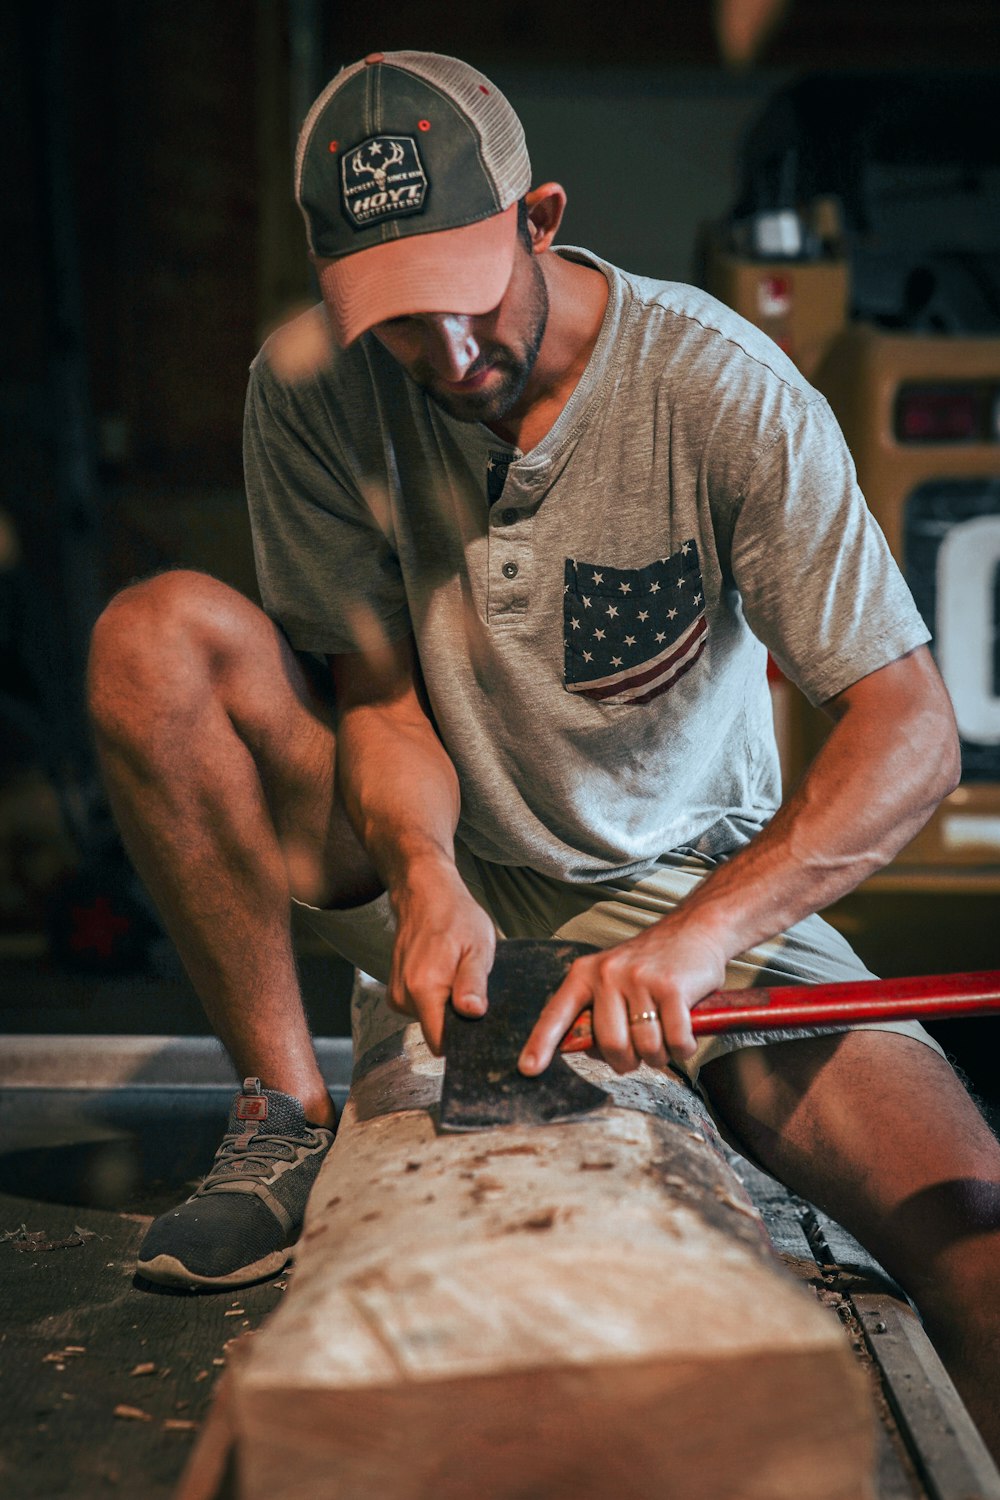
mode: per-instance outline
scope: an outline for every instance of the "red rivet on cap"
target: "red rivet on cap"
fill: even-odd
[[[431,123],[426,119],[421,119],[418,123],[418,128],[424,132],[429,131],[431,127]]]
[[[337,151],[339,147],[339,143],[336,139],[329,142],[329,150],[332,154]]]
[[[366,56],[364,60],[366,65],[370,65],[380,63],[384,60],[384,53],[380,52],[374,52]]]

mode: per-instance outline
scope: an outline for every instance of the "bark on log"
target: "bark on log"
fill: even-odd
[[[335,1147],[314,1188],[290,1290],[262,1333],[234,1352],[207,1428],[183,1480],[178,1500],[234,1495],[239,1500],[479,1500],[664,1500],[872,1500],[873,1430],[867,1386],[836,1321],[784,1272],[699,1100],[684,1084],[646,1069],[621,1080],[593,1058],[575,1057],[572,1065],[613,1093],[612,1106],[572,1125],[502,1127],[472,1134],[437,1135],[434,1120],[441,1070],[413,1025],[401,1031],[373,986],[356,987],[354,1084]]]

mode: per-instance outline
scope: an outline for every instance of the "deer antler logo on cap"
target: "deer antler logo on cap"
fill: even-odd
[[[356,176],[367,174],[374,178],[378,190],[384,192],[387,184],[389,169],[403,162],[404,154],[402,141],[391,141],[391,151],[386,155],[380,143],[377,139],[368,146],[369,161],[365,161],[361,150],[355,152],[351,160],[351,167]],[[381,162],[375,159],[377,155],[385,155]]]

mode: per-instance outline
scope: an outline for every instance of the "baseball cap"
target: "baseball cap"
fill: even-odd
[[[517,202],[530,187],[530,166],[521,123],[503,94],[481,73],[457,59],[427,52],[397,51],[370,55],[340,71],[313,104],[300,133],[295,161],[295,193],[305,221],[309,250],[320,262],[319,279],[337,339],[345,346],[374,324],[389,318],[424,312],[484,313],[498,304],[509,280],[515,254]]]

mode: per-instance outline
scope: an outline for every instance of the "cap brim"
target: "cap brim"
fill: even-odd
[[[406,236],[334,260],[318,262],[318,279],[338,342],[345,347],[373,325],[391,318],[429,312],[485,313],[499,304],[512,273],[517,231],[517,202],[503,212],[460,228]]]

